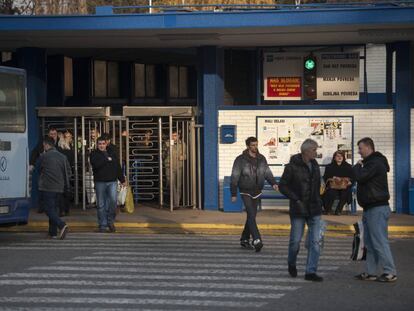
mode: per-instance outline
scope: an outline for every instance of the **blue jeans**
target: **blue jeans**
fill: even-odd
[[[366,266],[366,272],[371,275],[376,275],[379,268],[383,269],[383,273],[396,275],[396,270],[388,239],[388,220],[391,213],[390,207],[387,205],[370,208],[363,212],[364,238],[364,242],[367,249]]]
[[[321,216],[307,217],[291,217],[291,228],[289,245],[288,258],[288,264],[291,265],[296,266],[297,255],[298,255],[300,248],[300,243],[304,234],[305,222],[308,226],[308,232],[309,246],[305,273],[308,274],[316,273],[320,254],[320,241],[319,237]]]
[[[113,181],[111,182],[95,182],[95,187],[97,199],[97,210],[98,224],[100,229],[106,229],[107,226],[113,224],[115,220],[117,199],[117,181]]]
[[[62,229],[66,224],[59,217],[59,212],[58,199],[61,194],[53,192],[42,191],[40,192],[41,200],[45,212],[49,219],[49,236],[57,236],[57,228]]]

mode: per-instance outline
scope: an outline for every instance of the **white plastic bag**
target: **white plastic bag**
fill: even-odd
[[[125,205],[125,202],[127,194],[127,187],[120,185],[118,188],[117,204],[120,205]]]

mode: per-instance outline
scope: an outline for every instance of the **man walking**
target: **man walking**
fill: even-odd
[[[238,187],[247,213],[247,217],[244,229],[240,241],[242,247],[249,249],[255,249],[258,253],[263,246],[261,236],[257,226],[256,220],[257,208],[264,184],[266,180],[276,190],[278,189],[274,178],[265,158],[258,150],[258,142],[256,137],[249,137],[246,141],[247,149],[239,156],[235,160],[233,166],[231,178],[231,193],[233,202],[237,201],[237,189]],[[252,236],[252,244],[250,244],[250,236]]]
[[[279,184],[279,188],[281,193],[290,199],[289,210],[291,227],[288,256],[288,270],[291,277],[297,277],[296,261],[304,231],[305,223],[308,225],[308,238],[309,244],[305,275],[305,280],[319,282],[323,281],[323,278],[317,275],[317,270],[320,253],[320,238],[319,238],[322,209],[322,202],[320,196],[320,171],[319,166],[316,160],[318,143],[311,139],[306,139],[301,146],[301,153],[292,156],[289,163],[285,168]]]
[[[42,200],[46,214],[49,218],[49,236],[52,238],[57,238],[57,229],[60,229],[59,239],[64,239],[68,230],[68,226],[59,217],[58,199],[69,185],[70,166],[66,157],[55,149],[55,141],[50,137],[46,137],[43,141],[43,148],[45,153],[41,155],[39,162],[40,171],[39,184],[39,191],[41,192]]]
[[[106,232],[107,227],[112,232],[117,232],[114,224],[116,212],[117,194],[117,179],[124,185],[126,185],[126,181],[123,175],[119,161],[114,150],[107,150],[107,144],[104,137],[99,137],[97,140],[97,149],[92,152],[90,156],[90,161],[92,166],[97,197],[97,213],[99,229],[100,232]]]
[[[357,197],[359,205],[363,208],[364,242],[367,249],[366,264],[366,272],[360,274],[355,277],[357,280],[361,280],[385,282],[395,282],[397,279],[395,266],[388,239],[388,220],[391,212],[389,204],[390,197],[388,187],[387,174],[390,168],[386,157],[380,153],[375,151],[374,141],[370,138],[363,138],[358,143],[359,153],[362,158],[354,167],[354,172],[357,183]],[[376,274],[378,270],[383,270],[383,274],[377,278]]]

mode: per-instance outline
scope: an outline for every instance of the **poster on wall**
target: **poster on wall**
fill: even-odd
[[[317,162],[321,165],[326,165],[331,162],[333,153],[338,150],[344,151],[348,162],[353,164],[353,117],[257,117],[257,136],[259,143],[259,150],[267,159],[269,165],[284,165],[288,163],[291,156],[300,152],[300,147],[303,141],[308,138],[315,140],[318,144]]]

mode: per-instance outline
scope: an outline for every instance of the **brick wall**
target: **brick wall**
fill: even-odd
[[[354,143],[356,144],[359,139],[366,136],[372,137],[376,145],[377,150],[383,153],[388,159],[391,167],[391,171],[389,175],[389,183],[391,195],[391,207],[394,208],[394,172],[394,148],[393,109],[367,109],[365,110],[223,110],[219,111],[219,125],[229,124],[233,124],[237,126],[237,142],[233,144],[219,144],[219,169],[220,191],[220,206],[222,209],[222,183],[224,176],[230,175],[232,166],[234,160],[245,148],[244,140],[249,136],[256,136],[256,116],[339,116],[354,116]],[[271,167],[275,176],[281,176],[283,169],[282,167]],[[354,146],[354,158],[356,162],[360,158],[356,146]]]

